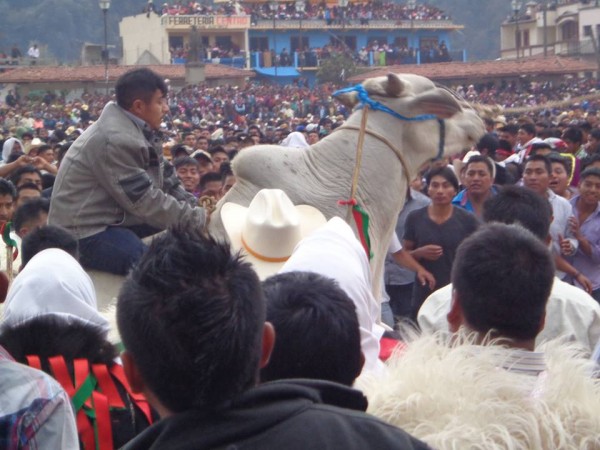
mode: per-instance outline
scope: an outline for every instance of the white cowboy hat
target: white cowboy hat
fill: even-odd
[[[284,191],[277,189],[263,189],[257,193],[248,207],[229,202],[224,204],[220,211],[222,220],[233,250],[241,250],[247,261],[251,263],[261,279],[265,279],[279,270],[291,255],[299,241],[327,222],[323,214],[314,207],[307,205],[294,205]]]

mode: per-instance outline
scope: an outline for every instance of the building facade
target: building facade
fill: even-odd
[[[546,0],[524,3],[520,0],[511,2],[512,11],[510,16],[503,24],[501,28],[501,59],[523,58],[542,55],[579,56],[593,59],[598,52],[598,45],[600,33],[600,2],[596,0],[563,0],[551,2]]]
[[[258,2],[253,4],[263,5],[268,14],[251,14],[241,11],[226,15],[195,14],[191,15],[143,14],[124,18],[120,24],[124,65],[134,65],[149,60],[164,64],[183,64],[192,57],[207,63],[218,63],[237,67],[254,69],[258,75],[280,77],[313,76],[324,58],[329,57],[333,51],[346,53],[353,56],[360,66],[384,66],[396,64],[420,64],[445,61],[466,61],[465,51],[450,48],[451,33],[464,28],[443,15],[424,18],[414,1],[406,3],[415,10],[415,14],[391,18],[362,14],[360,18],[344,14],[348,5],[332,7],[336,17],[304,14],[305,2]],[[302,14],[285,14],[286,5],[293,7]]]

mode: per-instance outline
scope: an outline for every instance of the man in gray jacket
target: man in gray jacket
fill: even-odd
[[[62,226],[73,232],[79,241],[81,262],[85,267],[124,275],[140,258],[146,248],[141,239],[176,224],[205,227],[205,210],[196,206],[196,200],[182,188],[171,165],[163,158],[162,139],[159,129],[163,116],[168,110],[166,102],[167,86],[159,76],[148,69],[136,69],[121,76],[116,85],[116,101],[107,104],[97,122],[82,134],[70,148],[61,164],[54,186],[48,223]]]

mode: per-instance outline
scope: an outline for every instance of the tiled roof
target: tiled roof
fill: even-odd
[[[553,56],[547,58],[541,57],[531,57],[522,59],[481,61],[464,63],[458,62],[439,63],[418,65],[398,65],[379,68],[365,72],[350,78],[349,82],[359,82],[368,78],[386,75],[390,72],[397,73],[410,73],[424,76],[434,80],[442,80],[465,79],[472,80],[498,78],[514,76],[536,76],[570,74],[597,70],[596,64],[578,59]]]
[[[71,81],[104,82],[104,66],[99,66],[18,66],[0,74],[0,83],[60,82]],[[218,64],[205,64],[205,75],[207,79],[225,79],[245,77],[254,77],[256,73],[252,71],[235,68]],[[150,65],[145,67],[151,69],[162,77],[174,80],[185,78],[185,65]],[[109,79],[114,81],[125,72],[134,68],[134,66],[116,66],[110,65],[108,71]]]

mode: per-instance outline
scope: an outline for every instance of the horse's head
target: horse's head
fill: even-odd
[[[485,131],[483,122],[474,109],[447,88],[437,86],[430,80],[421,76],[410,74],[388,74],[388,77],[379,77],[365,80],[362,84],[363,89],[351,90],[338,94],[336,98],[350,108],[364,103],[366,93],[368,98],[390,109],[392,112],[378,114],[378,128],[388,133],[390,139],[402,145],[402,149],[415,149],[422,158],[423,162],[438,155],[440,142],[443,142],[443,150],[446,155],[454,154],[477,143]],[[443,125],[439,124],[442,119]]]

